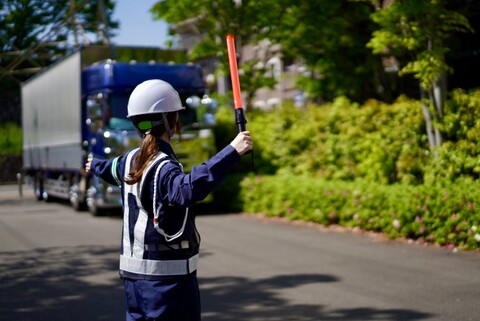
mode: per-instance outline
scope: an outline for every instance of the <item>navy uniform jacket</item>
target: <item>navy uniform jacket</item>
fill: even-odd
[[[194,166],[189,174],[183,173],[181,165],[176,161],[176,157],[169,143],[162,140],[158,141],[160,151],[168,155],[169,161],[161,166],[158,177],[156,206],[162,205],[159,214],[160,227],[168,234],[174,234],[181,228],[185,215],[185,209],[203,199],[217,187],[230,169],[240,160],[240,156],[232,146],[228,145],[213,157],[200,165]],[[141,254],[144,260],[172,260],[187,259],[198,253],[199,245],[199,236],[196,230],[193,215],[189,215],[185,229],[180,237],[170,242],[155,230],[153,226],[153,212],[154,178],[156,169],[161,162],[157,162],[146,174],[139,198],[144,209],[148,215],[148,221],[145,228],[145,252]],[[121,179],[122,198],[124,210],[128,206],[131,212],[138,211],[137,203],[131,195],[125,196],[124,192],[127,185],[122,179],[129,173],[125,173],[127,154],[114,159],[104,160],[93,159],[91,165],[92,173],[113,185],[120,185],[114,175]],[[155,247],[155,243],[167,247],[172,243],[177,244],[181,242],[189,242],[188,248],[168,251],[162,251]],[[161,279],[161,277],[119,270],[120,274],[126,277],[136,279]],[[124,229],[123,233],[134,233],[133,228],[138,217],[138,213],[130,215],[124,225],[128,224],[129,228]],[[122,238],[122,256],[125,249],[124,238]]]

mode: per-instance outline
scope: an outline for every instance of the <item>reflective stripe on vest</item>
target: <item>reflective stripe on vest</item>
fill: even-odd
[[[131,255],[132,249],[130,238],[129,228],[129,218],[130,212],[129,214],[130,209],[128,205],[128,191],[132,186],[124,183],[124,193],[123,197],[124,201],[123,226],[123,253],[126,255]],[[129,153],[126,158],[125,165],[125,178],[130,172],[130,166],[132,158],[135,153],[140,148],[137,148]]]
[[[160,152],[150,163],[144,171],[140,182],[132,185],[124,184],[124,213],[123,222],[124,226],[123,233],[123,253],[120,257],[120,269],[127,272],[145,275],[157,276],[180,275],[189,274],[197,269],[198,254],[188,259],[182,260],[149,260],[143,259],[145,248],[145,234],[148,222],[148,214],[143,207],[140,200],[141,190],[144,184],[144,180],[151,168],[160,161],[161,161],[156,170],[154,180],[154,195],[153,199],[154,205],[154,224],[155,228],[165,239],[168,242],[177,238],[182,235],[185,227],[188,215],[188,208],[186,211],[182,227],[179,232],[172,236],[165,233],[162,229],[158,227],[158,217],[161,206],[157,209],[155,205],[157,185],[160,168],[169,161],[168,155]],[[130,233],[129,218],[131,214],[128,199],[129,194],[134,195],[139,211],[137,220],[133,229],[133,240],[130,239]],[[130,171],[133,156],[138,149],[130,152],[127,156],[125,164],[125,177]]]
[[[117,172],[118,165],[118,161],[120,157],[120,155],[113,160],[111,167],[111,172],[112,176],[115,180],[118,186],[120,187],[122,183],[118,177]]]
[[[197,270],[198,260],[199,254],[197,254],[186,260],[147,260],[124,256],[124,255],[120,257],[120,269],[127,272],[153,276],[161,276],[184,275],[189,274]]]
[[[181,228],[178,232],[173,235],[168,235],[163,229],[159,227],[159,213],[163,205],[162,203],[157,207],[156,205],[158,178],[160,170],[164,164],[169,161],[163,161],[157,168],[154,178],[154,185],[153,204],[154,220],[153,218],[154,223],[154,227],[157,231],[159,233],[163,236],[167,242],[169,242],[176,239],[182,235],[184,231],[186,224],[188,216],[188,207],[186,208],[183,223]]]

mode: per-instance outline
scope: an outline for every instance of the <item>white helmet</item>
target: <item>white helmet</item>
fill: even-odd
[[[153,114],[172,112],[178,111],[184,109],[181,102],[178,92],[168,83],[162,80],[156,79],[152,79],[143,82],[136,87],[131,94],[128,103],[128,117]]]

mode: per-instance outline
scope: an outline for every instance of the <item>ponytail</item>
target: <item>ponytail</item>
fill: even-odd
[[[132,185],[138,182],[142,179],[143,173],[151,161],[153,161],[160,150],[157,142],[166,130],[164,125],[160,125],[153,128],[147,133],[145,134],[138,154],[134,158],[132,162],[132,168],[128,176],[124,179],[125,183]],[[173,132],[178,134],[180,137],[180,132],[182,124],[176,112],[167,113],[167,117],[169,125]]]
[[[150,162],[155,158],[159,151],[159,148],[156,141],[155,137],[151,134],[147,134],[143,140],[139,153],[134,157],[132,165],[132,169],[125,180],[126,184],[132,185],[140,181],[142,177],[143,172]]]

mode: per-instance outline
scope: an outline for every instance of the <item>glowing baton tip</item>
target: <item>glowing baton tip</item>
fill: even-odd
[[[234,39],[234,35],[228,33],[226,37],[227,45],[228,55],[230,70],[234,102],[235,109],[243,108],[242,103],[241,93],[240,86],[238,71],[236,54],[235,47]]]

